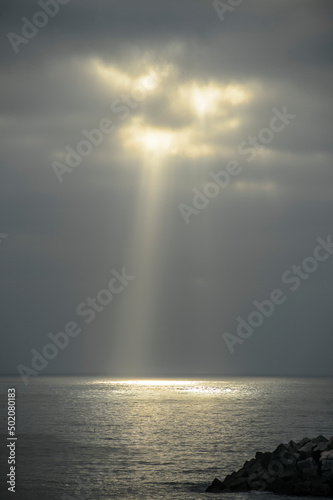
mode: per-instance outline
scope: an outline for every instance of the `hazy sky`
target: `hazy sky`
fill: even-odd
[[[1,373],[17,373],[18,364],[32,369],[35,351],[49,355],[46,368],[35,373],[87,373],[131,375],[216,374],[333,375],[332,241],[333,237],[332,106],[333,6],[331,0],[257,0],[214,2],[207,0],[112,0],[40,0],[3,0],[0,9],[1,44],[0,117],[1,141],[1,195],[0,254],[2,285],[1,300]],[[253,303],[270,299],[272,291],[276,304],[265,302],[266,318]],[[236,334],[241,319],[261,326],[244,327]],[[44,348],[56,338],[63,346]],[[71,335],[47,336],[64,331],[66,325]]]

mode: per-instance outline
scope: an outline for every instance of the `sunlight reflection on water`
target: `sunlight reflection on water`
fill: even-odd
[[[242,391],[239,387],[230,387],[230,383],[217,380],[215,385],[213,381],[191,380],[156,379],[125,379],[121,380],[96,380],[93,384],[101,384],[108,385],[112,387],[115,386],[114,391],[119,393],[124,392],[128,392],[129,389],[136,388],[141,391],[151,391],[164,392],[169,390],[175,392],[182,392],[201,395],[214,395],[225,394],[231,396],[235,395],[239,396],[247,392],[244,387]],[[122,389],[117,389],[118,386],[123,386]]]

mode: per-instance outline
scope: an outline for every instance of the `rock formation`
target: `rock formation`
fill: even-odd
[[[215,479],[205,491],[214,493],[227,492],[241,492],[253,490],[260,491],[268,491],[280,494],[292,495],[333,497],[333,436],[329,439],[321,435],[313,439],[305,438],[297,443],[291,441],[287,444],[281,444],[272,452],[257,452],[254,459],[246,462],[241,469],[226,476],[223,481]]]

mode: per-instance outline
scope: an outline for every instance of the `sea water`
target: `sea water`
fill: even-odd
[[[19,500],[124,500],[202,500],[206,499],[243,500],[277,500],[279,496],[266,493],[207,494],[205,490],[215,477],[222,479],[233,470],[237,470],[258,451],[272,451],[280,442],[297,441],[306,436],[310,438],[322,434],[328,437],[333,435],[333,378],[227,378],[212,380],[115,380],[99,378],[38,377],[30,379],[28,387],[18,379],[1,379],[0,499],[13,498]],[[6,477],[8,472],[7,423],[7,390],[10,386],[16,388],[16,494],[7,491]]]

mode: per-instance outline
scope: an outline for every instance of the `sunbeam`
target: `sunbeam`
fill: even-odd
[[[152,355],[152,345],[151,340],[153,333],[155,314],[155,302],[156,296],[158,267],[158,249],[161,219],[161,199],[163,191],[163,180],[165,173],[163,158],[159,149],[151,149],[150,143],[142,157],[142,170],[138,201],[135,213],[134,229],[127,258],[127,262],[132,262],[137,274],[138,287],[129,291],[129,297],[124,304],[118,320],[117,329],[117,336],[115,346],[117,370],[132,374],[141,373],[144,369]]]

